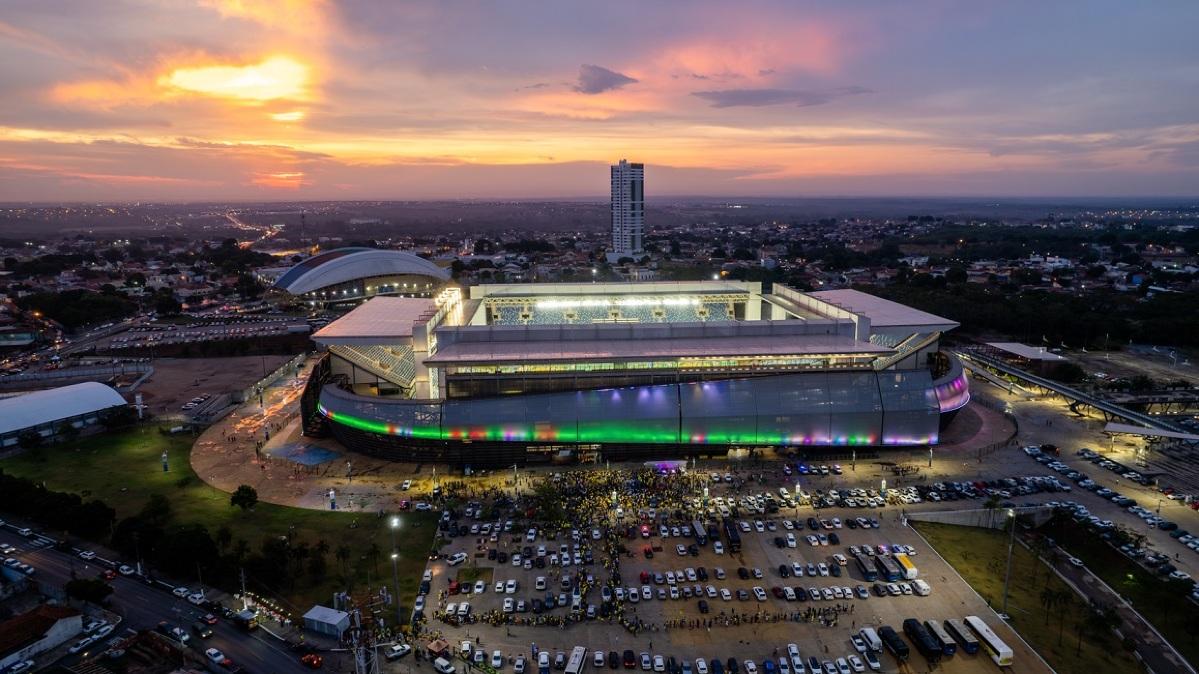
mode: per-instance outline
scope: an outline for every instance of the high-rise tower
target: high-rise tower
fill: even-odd
[[[640,163],[630,163],[623,158],[618,164],[611,166],[611,212],[612,234],[611,248],[607,255],[609,262],[614,263],[624,257],[639,259],[643,254],[643,240],[645,215],[644,206],[644,165]]]

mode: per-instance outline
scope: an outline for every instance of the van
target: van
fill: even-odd
[[[922,596],[927,596],[931,594],[931,587],[928,583],[921,579],[917,579],[911,582],[915,595]]]
[[[875,630],[869,627],[860,629],[859,634],[866,643],[870,650],[877,653],[882,651],[883,646],[880,638]]]
[[[446,658],[439,657],[434,660],[433,666],[436,672],[440,674],[455,674],[456,671],[454,666]]]

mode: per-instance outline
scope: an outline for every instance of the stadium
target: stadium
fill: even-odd
[[[271,295],[275,302],[287,304],[302,304],[310,308],[328,308],[347,307],[375,296],[431,297],[450,277],[448,272],[430,261],[407,252],[363,247],[348,247],[321,252],[299,263],[282,273],[272,284]]]
[[[477,468],[540,462],[668,458],[721,455],[744,451],[817,452],[819,448],[922,447],[936,444],[942,424],[970,400],[967,382],[957,359],[939,351],[940,337],[957,323],[852,289],[804,293],[776,283],[768,294],[755,282],[697,282],[481,285],[468,290],[448,286],[431,298],[375,297],[362,304],[312,336],[327,351],[309,379],[301,402],[306,434],[331,434],[349,449],[396,460],[449,463]]]

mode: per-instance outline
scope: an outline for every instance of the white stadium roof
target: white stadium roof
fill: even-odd
[[[377,296],[360,305],[340,318],[322,328],[311,337],[320,344],[375,344],[409,338],[413,335],[413,324],[424,315],[437,309],[432,299]]]
[[[411,275],[425,276],[444,281],[450,279],[450,273],[428,260],[407,252],[369,248],[340,248],[321,253],[299,263],[278,278],[273,286],[295,295],[303,294],[329,286],[366,278],[382,276]]]
[[[909,307],[905,305],[852,289],[836,289],[806,293],[810,296],[848,311],[866,316],[870,321],[871,328],[900,327],[922,327],[938,329],[943,331],[958,327],[957,322]]]
[[[31,393],[0,400],[0,436],[27,428],[127,404],[115,389],[97,382],[86,382]]]
[[[988,342],[987,346],[1024,358],[1029,360],[1048,361],[1065,361],[1067,359],[1043,347],[1039,347],[1013,342]]]

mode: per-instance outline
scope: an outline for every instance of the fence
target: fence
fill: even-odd
[[[233,394],[233,402],[246,402],[263,393],[268,387],[287,374],[297,372],[308,357],[309,353],[301,353],[279,367],[249,387]]]
[[[27,388],[30,383],[45,384],[57,381],[78,379],[83,380],[106,380],[128,374],[135,374],[142,375],[153,371],[153,367],[147,363],[118,363],[114,364],[66,368],[9,375],[0,379],[0,390],[8,389]]]

